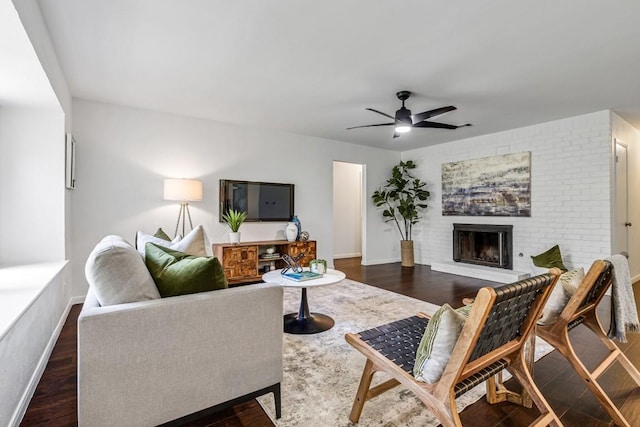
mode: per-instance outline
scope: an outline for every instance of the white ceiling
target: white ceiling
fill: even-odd
[[[73,97],[75,97],[302,134],[401,151],[605,109],[612,109],[640,129],[640,0],[603,0],[461,0],[453,1],[401,0],[249,0],[227,1],[205,0],[38,0]],[[436,119],[453,124],[472,122],[474,126],[456,130],[420,129],[392,140],[392,127],[344,130],[348,127],[389,121],[364,109],[369,106],[392,115],[400,105],[394,94],[401,89],[415,93],[406,104],[414,113],[451,104],[459,109]]]

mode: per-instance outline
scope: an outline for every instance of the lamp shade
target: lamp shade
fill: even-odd
[[[202,201],[203,193],[203,188],[202,181],[186,179],[164,179],[164,200],[185,202],[196,201]]]

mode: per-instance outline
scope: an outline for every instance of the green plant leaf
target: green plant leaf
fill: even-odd
[[[237,232],[239,229],[242,223],[246,220],[247,216],[247,212],[243,211],[237,211],[230,208],[227,212],[222,215],[223,221],[228,225],[232,232]]]
[[[417,165],[411,160],[407,161],[402,161],[391,169],[391,177],[387,179],[385,186],[375,191],[372,195],[372,201],[377,208],[384,208],[382,212],[382,216],[385,222],[389,222],[394,221],[403,240],[411,240],[412,226],[420,222],[419,209],[427,209],[427,203],[420,203],[428,200],[430,196],[430,192],[426,190],[427,183],[411,175],[410,171],[416,169]]]

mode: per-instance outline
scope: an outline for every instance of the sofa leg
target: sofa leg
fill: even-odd
[[[276,416],[276,420],[281,418],[281,385],[282,384],[278,383],[274,385],[273,393],[274,395],[274,400]]]

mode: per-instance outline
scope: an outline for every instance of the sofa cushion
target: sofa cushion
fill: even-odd
[[[564,309],[569,300],[573,295],[585,276],[584,268],[578,268],[561,274],[548,299],[543,310],[543,314],[537,323],[540,325],[548,325],[554,323],[558,318]]]
[[[564,265],[562,258],[559,246],[557,245],[540,254],[531,257],[534,265],[540,267],[549,269],[554,267],[559,269],[565,272],[569,269]]]
[[[90,254],[85,265],[85,274],[88,282],[94,292],[99,303],[103,306],[154,299],[159,299],[160,295],[150,274],[138,252],[120,236],[109,235],[99,242]]]
[[[160,238],[146,234],[139,230],[136,235],[136,248],[144,258],[145,257],[146,243],[153,243],[159,246],[185,253],[186,254],[196,256],[205,256],[207,255],[205,247],[205,234],[202,225],[199,225],[181,239],[177,238],[170,242]]]
[[[429,383],[435,383],[440,379],[449,361],[450,357],[470,311],[473,306],[465,306],[455,311],[449,304],[444,304],[431,318],[428,323],[418,348],[415,361],[413,374],[416,379],[422,381]]]
[[[155,234],[154,232],[154,237],[162,239],[166,241],[171,241],[172,239],[166,234],[162,228],[158,228],[156,232]],[[179,237],[178,241],[179,240],[181,239],[181,236],[176,236],[177,239]]]
[[[227,283],[222,266],[216,257],[198,257],[186,254],[182,252],[162,247],[153,243],[147,243],[145,261],[147,267],[153,278],[162,297],[172,296],[195,293],[227,288]]]

